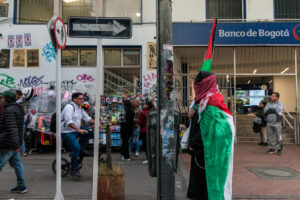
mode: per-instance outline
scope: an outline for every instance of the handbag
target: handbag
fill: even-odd
[[[184,133],[181,140],[181,148],[183,149],[187,149],[188,147],[188,141],[190,132],[191,122],[190,122],[189,126]]]

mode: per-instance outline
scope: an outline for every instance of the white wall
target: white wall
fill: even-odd
[[[295,78],[290,76],[275,76],[273,81],[274,87],[274,91],[280,93],[280,98],[279,100],[284,104],[284,108],[289,112],[295,112],[296,110],[296,99],[295,82]]]
[[[205,21],[206,17],[206,13],[205,12],[206,8],[205,4],[205,0],[173,0],[172,3],[172,18],[173,22],[182,22],[201,21]]]
[[[45,55],[43,55],[43,47],[50,42],[50,37],[46,25],[16,25],[9,23],[0,23],[0,29],[3,36],[0,40],[0,49],[10,49],[10,65],[9,69],[0,68],[0,90],[2,91],[7,89],[10,87],[20,88],[24,87],[19,83],[26,78],[31,84],[28,85],[35,87],[38,93],[44,91],[49,87],[49,83],[55,81],[55,72],[56,60],[52,59],[48,62]],[[148,24],[144,25],[134,25],[132,37],[131,39],[103,39],[103,45],[130,46],[141,46],[142,58],[142,71],[143,73],[141,77],[150,73],[156,73],[155,71],[147,72],[147,42],[153,42],[156,32],[155,24]],[[33,68],[23,67],[13,67],[13,49],[17,49],[16,46],[13,48],[8,48],[8,35],[24,34],[25,33],[31,33],[31,46],[20,48],[23,49],[39,49],[39,61],[40,67]],[[68,88],[72,87],[73,89],[77,89],[83,91],[88,91],[93,94],[95,89],[95,81],[79,81],[81,75],[85,74],[90,75],[95,79],[96,68],[92,67],[93,68],[62,68],[62,81],[68,81]],[[80,45],[78,46],[96,45],[96,39],[80,39],[68,38],[67,45]],[[1,84],[1,80],[8,81],[6,76],[12,77],[14,84],[4,85],[6,84]],[[33,77],[42,78],[38,83],[34,84]]]
[[[274,13],[273,0],[247,0],[246,3],[246,15],[247,21],[260,20],[258,19],[267,20],[273,20],[274,16]]]

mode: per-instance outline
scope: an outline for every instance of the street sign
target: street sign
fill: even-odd
[[[66,45],[67,40],[67,36],[63,20],[59,17],[57,17],[54,23],[54,34],[56,42],[60,49],[64,49]]]
[[[86,17],[70,17],[68,20],[68,36],[70,37],[95,38],[120,38],[122,39],[131,38],[132,34],[132,22],[130,18],[106,18]]]

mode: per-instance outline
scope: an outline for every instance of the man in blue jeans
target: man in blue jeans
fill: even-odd
[[[86,123],[90,123],[94,124],[94,121],[81,107],[84,101],[84,95],[81,93],[72,93],[72,102],[64,107],[62,114],[61,131],[62,129],[62,139],[72,151],[71,156],[71,176],[76,179],[82,178],[78,168],[78,156],[82,151],[84,155],[83,148],[87,145],[89,140],[93,135],[85,129],[80,129],[82,120],[86,122]],[[80,138],[78,143],[77,137]]]
[[[1,94],[0,93],[1,102],[4,106],[4,111],[0,117],[0,173],[7,162],[14,168],[17,178],[17,186],[10,191],[13,193],[26,193],[27,191],[24,178],[24,169],[22,163],[20,159],[20,154],[19,152],[22,144],[23,138],[22,134],[23,130],[24,112],[22,106],[16,103],[16,97],[14,91],[8,90]]]

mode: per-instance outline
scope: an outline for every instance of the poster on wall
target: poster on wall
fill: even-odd
[[[27,67],[39,67],[39,49],[29,49],[31,50],[27,50]]]
[[[8,17],[8,3],[0,3],[0,17]]]
[[[156,42],[148,42],[147,45],[147,70],[153,70],[157,68],[157,57],[156,46]]]
[[[25,67],[25,66],[26,50],[24,49],[13,49],[13,66],[16,67]]]
[[[24,33],[24,40],[25,46],[31,46],[31,33]]]
[[[18,48],[22,48],[23,46],[23,35],[16,35],[16,47]]]
[[[13,48],[14,46],[14,42],[15,44],[14,39],[15,41],[15,36],[13,35],[8,35],[8,48]]]
[[[8,49],[3,49],[1,50],[0,51],[0,68],[9,68],[10,58],[10,50]]]

